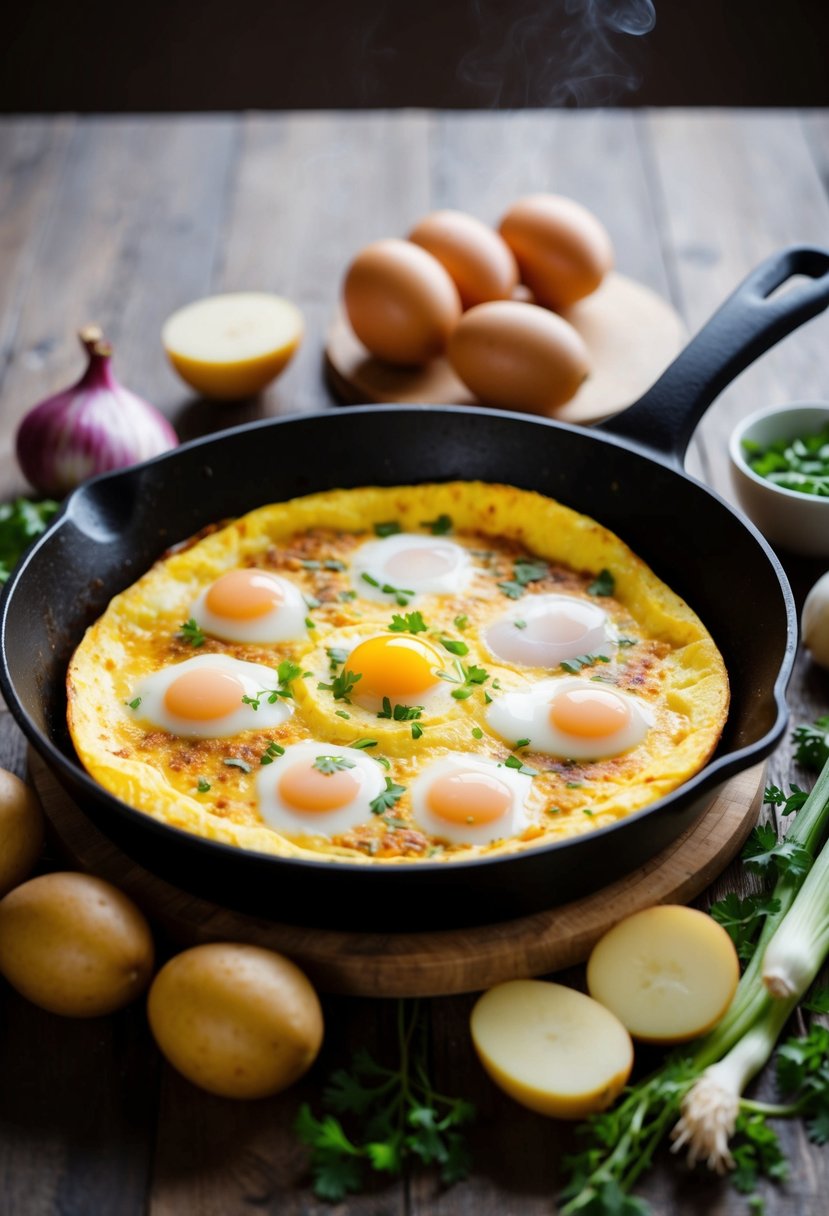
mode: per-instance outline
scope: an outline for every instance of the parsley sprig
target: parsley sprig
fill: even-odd
[[[344,771],[355,767],[355,763],[342,756],[334,755],[321,755],[316,757],[312,765],[314,769],[327,776],[332,775],[339,771]]]
[[[328,683],[320,682],[316,685],[318,690],[330,691],[334,700],[341,700],[350,704],[350,694],[357,682],[362,678],[362,674],[345,669]]]
[[[400,588],[388,583],[381,583],[367,572],[363,572],[360,577],[369,585],[379,590],[384,594],[392,596],[399,606],[407,606],[411,598],[415,595],[415,591],[411,589]]]
[[[394,783],[391,777],[385,776],[385,789],[370,802],[370,809],[373,815],[380,815],[394,807],[406,791],[406,787]]]
[[[459,1182],[469,1174],[470,1160],[461,1128],[474,1118],[474,1109],[469,1102],[437,1092],[429,1073],[428,1034],[425,1011],[418,1001],[397,1001],[398,1056],[392,1068],[381,1065],[363,1048],[354,1054],[349,1068],[334,1071],[323,1093],[323,1115],[316,1116],[307,1102],[301,1107],[294,1127],[299,1138],[312,1149],[311,1165],[314,1193],[321,1199],[334,1203],[362,1190],[367,1170],[381,1174],[398,1176],[409,1161],[438,1166],[443,1183]]]
[[[303,673],[301,666],[287,659],[280,662],[276,670],[278,684],[275,689],[261,689],[253,696],[246,694],[241,699],[243,704],[249,705],[254,711],[258,710],[263,696],[268,704],[275,704],[278,699],[293,699],[293,693],[290,687],[291,683],[301,675],[310,675],[310,673]]]
[[[176,635],[180,640],[189,642],[195,648],[201,647],[206,642],[206,637],[194,618],[191,617],[180,625]]]
[[[476,689],[488,681],[490,677],[487,670],[474,664],[465,665],[456,659],[454,665],[454,674],[444,671],[435,672],[439,678],[460,686],[452,690],[451,696],[458,700],[468,699]]]
[[[526,558],[516,558],[513,563],[512,579],[497,584],[498,588],[511,599],[517,599],[523,596],[529,584],[543,579],[549,575],[549,568],[546,563]]]
[[[388,626],[388,630],[392,632],[407,632],[413,634],[427,631],[428,627],[419,611],[415,611],[404,615],[394,614],[391,622]]]

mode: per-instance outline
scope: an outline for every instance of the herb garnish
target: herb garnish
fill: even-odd
[[[239,758],[235,757],[225,758],[223,764],[230,767],[236,767],[247,773],[251,772],[251,765]]]
[[[513,563],[513,573],[512,580],[496,584],[499,589],[510,598],[518,600],[525,592],[528,584],[544,579],[549,573],[549,568],[546,563],[526,558],[516,558]]]
[[[376,714],[378,719],[388,719],[396,721],[409,721],[418,719],[422,716],[423,706],[408,706],[400,704],[396,704],[392,707],[389,697],[384,697],[382,703],[382,711]]]
[[[406,791],[406,787],[395,784],[388,775],[385,779],[385,790],[370,802],[370,810],[375,815],[381,815],[395,805]]]
[[[211,783],[204,778],[201,777],[198,779],[197,790],[198,793],[204,793],[208,792],[211,788]]]
[[[349,744],[350,747],[357,749],[365,749],[377,746],[377,740],[369,738],[361,738]]]
[[[335,668],[345,663],[350,655],[348,649],[337,647],[327,647],[326,652],[332,672],[332,675]]]
[[[829,715],[817,719],[812,725],[800,725],[793,731],[792,738],[795,745],[794,758],[795,762],[810,768],[821,769],[829,758]]]
[[[176,636],[182,640],[187,641],[194,647],[200,647],[206,642],[206,637],[194,618],[191,617],[180,626]]]
[[[413,634],[427,631],[428,627],[419,611],[415,611],[404,615],[394,614],[387,630],[393,632],[407,632]]]
[[[481,667],[474,665],[465,666],[459,660],[455,660],[455,676],[440,670],[435,673],[439,678],[461,686],[452,690],[451,696],[458,700],[464,700],[471,696],[474,691],[489,679],[489,673]]]
[[[421,738],[423,734],[423,728],[418,722],[413,722],[411,726],[411,735],[414,740]]]
[[[362,580],[371,586],[380,590],[384,594],[390,595],[394,597],[396,603],[400,606],[407,606],[411,598],[415,595],[415,591],[411,589],[398,588],[388,583],[382,584],[370,574],[363,572],[361,575]]]
[[[433,535],[445,535],[452,531],[453,521],[449,515],[442,513],[432,520],[426,520],[420,521],[420,527],[428,528]]]
[[[538,775],[538,771],[528,766],[517,756],[511,755],[503,762],[505,766],[532,777]]]
[[[392,1068],[380,1066],[364,1047],[354,1053],[349,1068],[335,1071],[323,1091],[323,1107],[326,1112],[318,1119],[307,1103],[301,1107],[294,1127],[300,1139],[312,1149],[311,1166],[314,1192],[322,1201],[337,1202],[362,1190],[365,1168],[382,1175],[399,1175],[409,1161],[439,1167],[441,1181],[448,1184],[466,1178],[471,1164],[460,1127],[472,1121],[475,1109],[467,1101],[438,1093],[431,1079],[427,1014],[419,1001],[397,1001],[397,1058]]]
[[[136,696],[131,700],[125,703],[129,708],[133,710],[137,710],[141,704],[142,700],[141,696]]]
[[[260,765],[270,765],[278,756],[285,754],[285,748],[274,741],[271,741],[263,754],[260,758]]]
[[[597,577],[587,588],[587,593],[592,596],[607,597],[613,595],[615,590],[615,579],[611,572],[604,567]]]
[[[0,584],[5,583],[24,550],[32,540],[43,532],[49,522],[59,509],[59,504],[52,500],[34,501],[20,497],[13,502],[0,505]]]
[[[379,538],[383,538],[400,533],[402,529],[399,521],[387,521],[385,522],[378,522],[373,525],[374,531]]]
[[[301,666],[287,659],[280,662],[276,670],[278,685],[276,689],[261,689],[255,696],[243,695],[241,699],[243,704],[248,704],[254,711],[258,710],[262,698],[265,697],[268,704],[275,704],[279,698],[292,698],[293,694],[289,686],[300,675],[307,677],[312,673],[302,671]]]
[[[565,660],[560,663],[561,668],[571,674],[578,674],[584,667],[591,666],[597,663],[610,663],[610,657],[600,653],[581,655]]]
[[[362,673],[355,673],[345,668],[339,675],[334,677],[330,683],[318,682],[317,689],[331,692],[334,700],[342,700],[350,704],[350,693],[355,685],[362,677]]]
[[[464,656],[469,653],[469,648],[467,644],[462,641],[452,639],[447,637],[441,636],[439,640],[443,648],[453,655]]]
[[[457,629],[462,632],[468,627],[469,621],[468,615],[464,614],[454,617],[454,623]]]
[[[320,755],[315,758],[312,767],[324,775],[332,775],[336,772],[354,768],[355,763],[341,756],[333,755]]]

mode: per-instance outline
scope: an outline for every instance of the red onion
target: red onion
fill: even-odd
[[[112,348],[97,326],[89,326],[80,331],[79,337],[89,356],[88,368],[75,385],[41,402],[25,416],[17,432],[17,457],[23,473],[37,490],[52,497],[61,497],[93,475],[131,465],[178,445],[177,435],[168,421],[157,409],[119,384],[111,367]]]

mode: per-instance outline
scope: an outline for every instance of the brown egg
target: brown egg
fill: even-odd
[[[402,239],[388,238],[373,243],[362,250],[349,266],[344,282],[344,303],[350,323],[356,335],[372,354],[393,364],[409,365],[424,364],[444,351],[448,337],[461,315],[461,303],[457,288],[448,273],[437,259],[420,247]]]
[[[558,195],[538,194],[520,199],[511,206],[501,221],[499,231],[518,261],[522,280],[531,290],[538,304],[554,309],[564,309],[596,290],[613,264],[613,250],[609,235],[599,220],[578,202]]]
[[[451,365],[470,390],[486,405],[542,414],[553,411],[572,397],[590,371],[589,351],[579,333],[560,316],[536,305],[515,301],[498,301],[480,305],[466,312],[451,335],[447,352]]]
[[[440,210],[425,216],[409,234],[408,239],[428,251],[444,266],[457,286],[464,310],[486,301],[511,298],[519,279],[518,266],[510,249],[501,236],[479,219],[458,210]]]

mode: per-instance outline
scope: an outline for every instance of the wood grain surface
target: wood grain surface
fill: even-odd
[[[540,189],[570,194],[595,210],[612,232],[619,270],[665,296],[693,333],[750,268],[766,254],[791,241],[829,242],[829,117],[825,112],[617,111],[496,113],[362,112],[103,118],[25,118],[0,121],[0,485],[3,499],[26,489],[12,455],[15,427],[27,407],[81,373],[76,329],[97,320],[115,344],[117,372],[124,382],[162,407],[185,438],[262,416],[325,408],[330,402],[320,369],[325,333],[336,306],[343,267],[362,243],[402,232],[430,208],[454,205],[492,222],[516,196]],[[302,1099],[318,1106],[325,1078],[362,1043],[382,1057],[394,1042],[394,1001],[326,997],[326,1043],[318,1064],[296,1088],[271,1100],[235,1104],[200,1093],[164,1065],[151,1041],[141,1003],[111,1018],[71,1022],[40,1012],[5,987],[0,995],[0,1212],[9,1216],[242,1216],[247,1213],[316,1216],[331,1210],[309,1191],[305,1156],[290,1127]],[[563,1155],[574,1147],[572,1128],[528,1113],[497,1092],[475,1062],[466,1030],[473,994],[429,1001],[434,1070],[440,1089],[475,1101],[479,1113],[470,1140],[475,1166],[470,1180],[445,1190],[429,1170],[384,1183],[335,1209],[339,1216],[539,1216],[554,1213]],[[305,314],[308,335],[296,360],[262,398],[230,406],[193,399],[164,361],[159,342],[161,323],[172,309],[210,290],[268,289],[293,297]],[[812,322],[747,371],[708,412],[692,445],[688,467],[730,497],[724,450],[733,421],[757,407],[827,395],[829,318]],[[657,1216],[738,1216],[747,1205],[721,1178],[688,1171],[665,1154],[637,1188]],[[819,1216],[829,1192],[829,1155],[807,1142],[800,1123],[779,1125],[793,1171],[785,1188],[764,1188],[767,1216]],[[800,654],[788,697],[794,723],[829,712],[828,678]],[[0,719],[0,763],[21,773],[26,765],[22,737],[5,712]],[[780,785],[811,780],[793,766],[788,742],[771,758],[768,779]],[[799,603],[822,568],[782,555]],[[746,875],[736,863],[697,902],[703,907],[729,890],[746,891]],[[772,1099],[774,1079],[766,1068],[754,1091]],[[750,631],[753,605],[734,603]],[[578,967],[560,977],[582,985]]]

